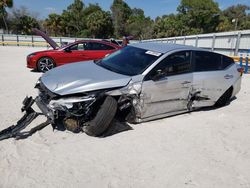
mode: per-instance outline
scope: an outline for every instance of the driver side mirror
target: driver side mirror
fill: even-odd
[[[70,53],[68,52],[73,52],[69,49],[71,48],[65,48],[64,51]]]
[[[152,76],[151,77],[151,78],[153,81],[157,81],[164,77],[165,77],[165,75],[162,69],[157,69],[159,70],[156,70]]]

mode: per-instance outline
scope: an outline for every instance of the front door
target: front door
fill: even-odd
[[[80,42],[82,43],[78,43],[74,44],[63,51],[61,53],[57,60],[57,64],[60,65],[66,64],[67,63],[78,62],[83,61],[92,60],[89,53],[89,50],[86,50],[86,48],[88,45],[88,43],[86,42]]]
[[[68,46],[68,50],[62,51],[62,53],[57,61],[58,64],[60,65],[68,63],[84,61],[95,60],[101,59],[106,56],[105,55],[113,53],[116,49],[114,47],[104,44],[97,42],[92,41],[90,42],[80,42],[69,47]]]
[[[192,83],[193,79],[192,72],[191,55],[191,51],[180,51],[172,54],[168,56],[152,69],[149,73],[145,78],[142,86],[141,101],[143,101],[141,118],[148,118],[159,115],[163,114],[172,113],[180,111],[187,109],[188,98]]]

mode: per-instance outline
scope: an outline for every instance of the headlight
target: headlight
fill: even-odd
[[[142,85],[141,82],[134,82],[136,83],[130,82],[127,86],[121,89],[121,92],[124,94],[136,94],[140,93]]]
[[[39,85],[41,82],[41,78],[39,78],[36,83],[35,85]]]
[[[36,55],[36,53],[31,53],[33,54],[29,54],[28,57],[30,58]]]
[[[74,103],[85,102],[91,102],[95,100],[95,97],[93,96],[86,96],[82,97],[76,97],[64,98],[56,100],[51,100],[48,106],[50,107],[48,108],[56,108],[63,109],[65,107],[68,109],[72,108],[74,104]]]
[[[41,78],[39,78],[36,83],[34,88],[35,88],[39,89],[41,81]]]

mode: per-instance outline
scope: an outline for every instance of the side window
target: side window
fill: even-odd
[[[222,66],[222,56],[218,54],[212,52],[200,51],[196,51],[195,54],[195,70],[196,72],[209,71],[221,70]]]
[[[233,64],[234,64],[234,60],[232,58],[225,56],[221,56],[223,57],[222,60],[222,69],[224,69]]]
[[[92,50],[92,43],[88,42],[85,42],[84,45],[84,50]]]
[[[191,64],[191,52],[189,51],[181,51],[183,52],[178,52],[170,55],[168,56],[157,65],[156,66],[149,74],[149,76],[145,79],[151,79],[155,80],[159,79],[163,77],[181,74],[191,72],[192,67]]]
[[[76,44],[70,47],[71,52],[72,51],[74,51],[78,50],[78,45]]]
[[[78,50],[85,50],[85,43],[79,43],[78,46]]]
[[[104,44],[95,42],[91,42],[91,49],[94,50],[114,50],[115,48],[111,46]]]
[[[84,42],[86,43],[79,43],[72,46],[70,48],[71,51],[85,50],[87,50],[88,46],[88,43]]]

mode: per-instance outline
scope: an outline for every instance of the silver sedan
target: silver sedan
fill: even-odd
[[[104,131],[108,129],[114,118],[134,123],[138,123],[194,110],[195,109],[208,106],[222,106],[227,104],[240,90],[242,73],[240,67],[238,67],[230,57],[193,47],[173,44],[153,43],[137,43],[128,46],[98,61],[83,62],[71,64],[56,68],[44,74],[39,80],[36,86],[39,90],[39,94],[35,101],[41,110],[56,128],[60,127],[75,132],[83,131],[92,136],[100,136]]]

